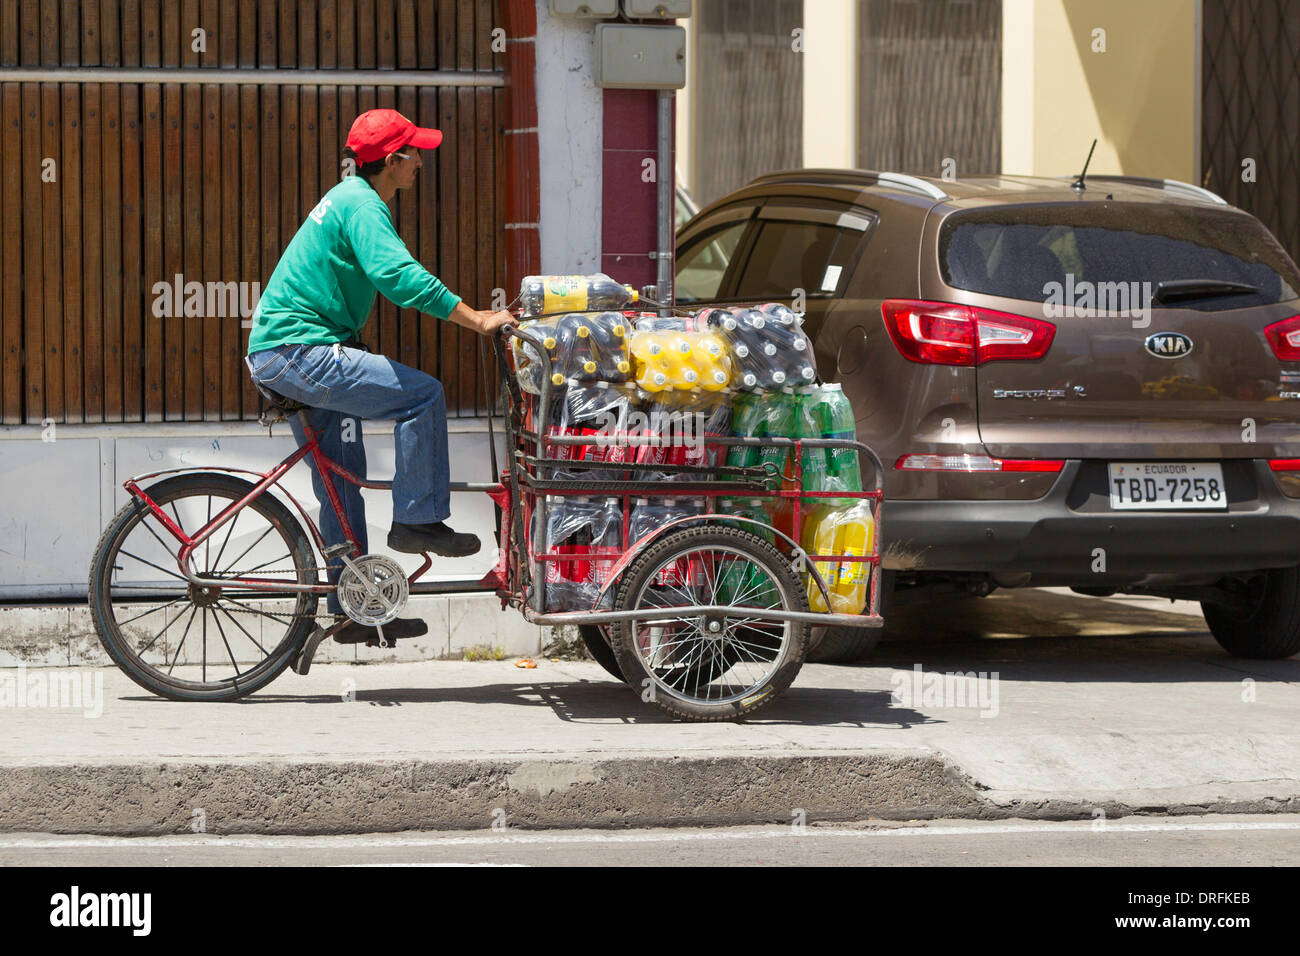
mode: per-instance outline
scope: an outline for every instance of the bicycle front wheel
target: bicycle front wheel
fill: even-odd
[[[135,498],[118,512],[101,536],[92,561],[89,580],[89,603],[98,635],[109,656],[134,681],[158,696],[185,701],[225,701],[245,696],[268,684],[292,661],[315,626],[318,597],[315,593],[270,592],[237,585],[200,587],[187,581],[178,565],[179,542],[148,507]],[[192,565],[201,576],[228,579],[256,577],[310,585],[319,580],[312,547],[300,523],[280,501],[266,492],[249,503],[193,553]],[[145,491],[186,534],[193,535],[227,507],[249,495],[255,485],[233,475],[191,474],[166,478]]]

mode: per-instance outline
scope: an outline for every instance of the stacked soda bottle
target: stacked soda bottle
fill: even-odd
[[[725,339],[711,332],[644,330],[639,327],[632,339],[631,351],[637,365],[636,382],[644,390],[652,393],[670,390],[696,390],[721,391],[731,383],[731,365]]]
[[[561,386],[569,382],[590,382],[623,383],[631,379],[631,357],[628,347],[628,319],[620,312],[607,311],[590,314],[569,313],[559,317],[521,323],[520,328],[541,344],[513,339],[516,376],[522,389],[538,395],[544,368],[549,365],[552,386]],[[543,350],[550,362],[544,363],[540,357]]]
[[[733,369],[733,388],[748,391],[771,391],[815,382],[817,374],[812,347],[799,318],[791,309],[778,303],[769,303],[755,309],[707,309],[699,314],[697,321],[719,333],[728,345]]]
[[[632,546],[671,521],[705,514],[705,500],[696,498],[682,499],[667,498],[656,500],[640,498],[634,500],[629,519],[628,545]],[[661,569],[650,586],[658,588],[669,588],[690,593],[703,579],[702,569],[692,566],[688,557],[683,557]],[[683,522],[683,526],[690,526],[690,522]]]
[[[531,318],[568,312],[620,311],[639,301],[639,295],[632,287],[621,284],[602,273],[588,275],[539,275],[527,276],[522,280],[519,299],[522,309],[522,317]]]
[[[635,396],[631,386],[598,381],[587,385],[575,384],[568,386],[553,406],[552,420],[548,429],[548,434],[591,439],[591,444],[548,443],[547,457],[575,463],[571,469],[557,466],[553,477],[580,480],[625,479],[628,472],[611,469],[581,468],[581,462],[605,462],[620,463],[628,460],[632,453],[624,439],[628,432],[630,415]]]
[[[860,558],[873,551],[874,517],[869,499],[818,497],[803,499],[809,510],[804,520],[801,545],[806,553]],[[840,385],[828,385],[802,390],[797,399],[797,430],[799,437],[851,440],[855,437],[854,412]],[[812,610],[856,614],[865,606],[870,567],[866,561],[814,561],[830,593],[830,606],[808,572],[804,574]],[[858,452],[852,448],[809,448],[805,448],[801,457],[802,490],[824,492],[861,492],[862,484]]]
[[[638,468],[635,481],[680,480],[697,482],[710,480],[710,474],[656,471],[654,465],[717,465],[720,447],[710,441],[728,434],[732,409],[726,396],[711,392],[691,393],[668,392],[663,394],[647,395],[640,418],[645,423],[641,433],[650,436],[653,441],[636,447],[635,458]]]
[[[548,607],[559,610],[607,609],[612,606],[612,592],[600,593],[621,551],[621,510],[617,498],[593,499],[580,497],[548,496],[547,501],[545,544],[560,558],[546,562],[545,575]]]

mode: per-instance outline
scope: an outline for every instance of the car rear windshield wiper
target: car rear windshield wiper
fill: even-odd
[[[1258,293],[1259,288],[1248,284],[1224,280],[1208,279],[1184,279],[1166,281],[1158,283],[1152,301],[1166,303],[1176,301]]]

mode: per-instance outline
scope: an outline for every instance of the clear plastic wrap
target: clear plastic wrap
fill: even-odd
[[[788,308],[774,302],[752,309],[707,309],[697,317],[703,325],[718,332],[728,344],[733,368],[731,386],[746,391],[768,391],[816,382],[817,374],[812,345],[797,316]]]
[[[633,416],[638,426],[636,433],[653,436],[656,441],[635,448],[634,459],[638,466],[635,481],[669,480],[698,482],[712,479],[710,475],[655,471],[654,465],[718,465],[720,446],[709,446],[709,439],[728,435],[731,409],[727,396],[713,392],[690,393],[670,392],[653,398],[644,405],[640,415]]]
[[[847,506],[817,505],[804,519],[801,546],[808,555],[865,556],[873,551],[875,527],[870,500],[860,499]],[[818,613],[859,614],[865,608],[871,565],[863,561],[815,561],[811,563],[823,577],[830,595],[829,608],[809,571],[803,573],[811,610]]]
[[[853,440],[856,434],[854,413],[840,385],[836,384],[801,389],[797,397],[797,431],[800,438]],[[802,490],[807,491],[833,491],[858,492],[863,490],[858,452],[851,448],[825,448],[807,447],[802,452]],[[852,499],[807,498],[804,503],[848,506],[853,503]]]
[[[672,390],[697,390],[721,391],[730,384],[732,367],[725,339],[712,332],[645,330],[640,327],[632,337],[631,351],[636,363],[636,382],[644,390],[651,393]]]
[[[533,275],[524,277],[521,283],[519,301],[525,318],[568,312],[619,310],[638,301],[639,295],[632,287],[621,284],[602,273],[584,275]]]
[[[553,553],[564,556],[559,559],[545,562],[546,604],[548,610],[568,610],[609,609],[612,605],[612,592],[607,592],[601,599],[600,592],[621,552],[621,509],[616,498],[594,499],[551,495],[547,499],[546,522],[547,529],[546,542]]]
[[[548,363],[542,361],[539,348],[532,342],[526,342],[519,338],[512,338],[511,343],[517,380],[523,390],[532,394],[541,394],[541,378]],[[555,319],[520,322],[520,330],[530,334],[541,341],[541,348],[545,350],[550,359],[550,364],[554,365],[557,357],[558,345]]]
[[[546,456],[574,463],[572,468],[555,467],[554,477],[581,480],[596,480],[625,479],[628,472],[609,469],[585,469],[580,467],[580,462],[623,462],[632,460],[632,451],[626,443],[635,391],[631,386],[598,382],[588,385],[570,385],[556,400],[548,435],[592,437],[595,441],[590,445],[548,443]]]
[[[632,546],[671,521],[705,513],[705,503],[703,499],[675,499],[669,498],[653,500],[643,498],[634,500],[629,519],[629,545]],[[695,579],[698,575],[693,571],[689,557],[683,557],[660,571],[655,580],[655,587],[671,587],[679,590],[691,588],[697,583]]]

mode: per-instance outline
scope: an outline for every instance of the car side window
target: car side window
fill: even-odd
[[[711,300],[717,298],[724,278],[741,238],[749,224],[748,218],[705,233],[678,254],[676,272],[676,299],[682,302]]]
[[[795,289],[803,289],[807,295],[832,295],[841,289],[850,271],[862,237],[869,226],[868,219],[855,216],[844,216],[851,226],[835,221],[800,221],[772,218],[761,221],[750,252],[737,281],[736,296],[747,299],[784,298],[793,295]]]

